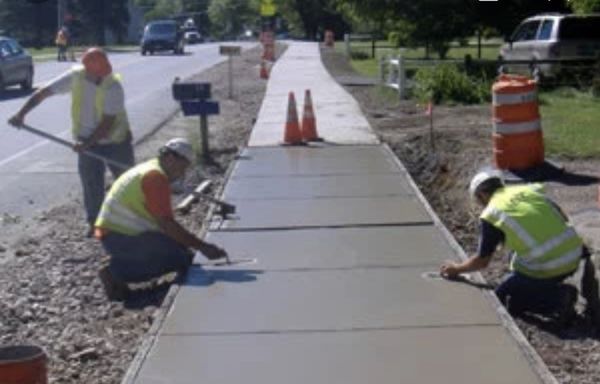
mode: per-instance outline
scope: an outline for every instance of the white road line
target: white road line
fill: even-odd
[[[24,149],[17,153],[16,153],[9,157],[0,161],[0,167],[1,167],[13,160],[18,158],[32,151],[49,143],[50,141],[51,140],[44,139],[29,147]],[[67,133],[70,132],[70,129],[64,131],[59,133],[58,136],[62,136]]]

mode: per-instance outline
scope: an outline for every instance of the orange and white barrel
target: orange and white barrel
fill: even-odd
[[[521,170],[542,164],[544,160],[544,149],[537,94],[536,82],[526,76],[512,75],[501,75],[492,87],[493,103],[493,142],[494,162],[499,169],[506,169]]]

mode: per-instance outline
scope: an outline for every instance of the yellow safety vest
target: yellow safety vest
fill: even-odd
[[[72,132],[74,139],[80,139],[81,123],[80,119],[83,89],[83,82],[85,78],[85,71],[83,67],[74,69],[72,85],[72,105],[71,109],[72,121]],[[129,136],[130,129],[127,115],[125,109],[118,113],[107,137],[100,140],[100,142],[120,143],[126,140]],[[103,115],[106,92],[114,82],[121,82],[121,76],[117,74],[110,74],[103,79],[97,88],[95,98],[95,110],[96,120],[100,122]]]
[[[148,211],[146,207],[146,200],[142,188],[142,180],[145,175],[152,171],[158,171],[165,175],[164,171],[160,166],[158,159],[153,159],[136,166],[127,171],[116,180],[105,199],[94,226],[127,235],[133,236],[146,231],[158,231],[159,229],[157,220]]]
[[[509,186],[496,191],[480,217],[502,231],[505,236],[505,246],[515,252],[511,261],[510,269],[534,278],[548,278],[560,276],[572,272],[577,268],[582,252],[582,241],[573,228],[568,225],[558,211],[539,190],[539,187],[526,185],[522,186]]]

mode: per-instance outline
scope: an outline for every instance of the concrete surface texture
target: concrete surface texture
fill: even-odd
[[[362,145],[321,145],[317,147],[250,147],[242,154],[222,194],[239,208],[235,217],[214,221],[206,239],[226,248],[232,259],[256,258],[254,265],[212,266],[199,256],[159,328],[148,337],[125,383],[325,383],[473,383],[551,383],[546,370],[500,314],[490,294],[470,284],[446,281],[433,276],[442,260],[459,257],[459,252],[426,205],[405,171],[389,149],[374,142],[367,125]],[[318,54],[309,60],[298,52],[317,50],[316,44],[294,43],[276,65],[287,68],[286,72],[273,71],[270,82],[279,83],[317,71]],[[333,80],[321,86],[335,88]],[[349,129],[349,142],[357,138]],[[359,113],[355,117],[359,123],[365,118]]]

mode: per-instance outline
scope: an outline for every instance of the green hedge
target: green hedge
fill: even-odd
[[[484,75],[479,78],[471,77],[459,70],[456,64],[442,64],[432,67],[423,67],[418,69],[414,77],[415,85],[413,93],[417,99],[423,102],[431,100],[438,104],[443,103],[476,104],[489,101],[491,98],[490,93],[491,85],[491,81]]]

